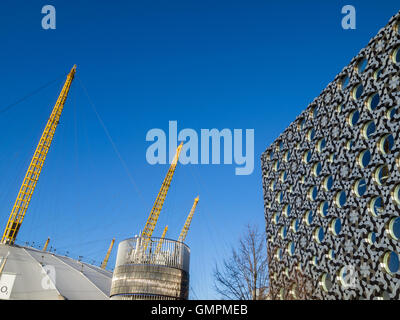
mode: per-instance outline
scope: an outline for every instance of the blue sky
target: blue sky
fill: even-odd
[[[0,113],[0,226],[4,227],[31,157],[63,82],[63,76],[74,64],[78,64],[77,77],[73,84],[52,148],[18,238],[20,243],[27,241],[42,245],[49,235],[56,251],[100,263],[113,236],[117,242],[139,233],[145,223],[169,165],[149,165],[146,161],[146,150],[150,144],[144,139],[149,129],[160,128],[167,132],[169,120],[178,120],[178,129],[191,128],[200,133],[200,129],[255,129],[255,169],[251,176],[235,176],[234,165],[179,165],[155,233],[160,235],[165,225],[169,225],[168,237],[177,238],[196,195],[201,197],[187,239],[191,252],[191,299],[217,299],[213,286],[212,271],[215,265],[228,255],[247,224],[257,224],[262,231],[265,227],[261,179],[260,156],[265,149],[351,60],[400,8],[398,1],[312,1],[187,1],[17,1],[3,0],[0,4],[1,73],[0,84],[0,110],[54,79],[58,81],[6,112]],[[126,164],[134,182],[129,177],[97,119],[79,82],[84,84]],[[341,26],[341,9],[346,3],[355,6],[357,14],[357,30],[343,30]],[[41,25],[41,7],[47,4],[56,6],[57,30],[42,30]],[[116,251],[115,247],[109,265],[114,266]]]

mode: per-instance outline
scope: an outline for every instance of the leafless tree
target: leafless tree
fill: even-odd
[[[248,225],[244,234],[240,239],[237,248],[232,247],[232,252],[230,257],[224,260],[221,267],[215,266],[214,274],[216,291],[220,294],[223,299],[236,300],[259,300],[266,299],[266,295],[268,290],[268,268],[266,244],[266,239],[265,234],[258,231],[257,227]]]

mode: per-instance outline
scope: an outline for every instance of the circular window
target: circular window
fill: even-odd
[[[271,182],[270,187],[271,191],[275,191],[276,187],[276,181],[274,180],[272,181]]]
[[[362,130],[363,137],[366,139],[370,139],[372,137],[376,130],[376,126],[374,122],[375,121],[370,121],[363,125]]]
[[[335,251],[332,249],[331,248],[328,252],[328,257],[330,260],[334,260],[335,258]]]
[[[308,196],[311,201],[314,201],[316,199],[318,192],[318,190],[316,186],[314,186],[310,188],[308,192]]]
[[[322,166],[320,162],[319,162],[315,164],[314,163],[313,170],[313,175],[316,177],[318,177],[320,174],[322,170]]]
[[[273,217],[272,219],[274,224],[278,224],[280,217],[281,216],[277,213],[275,213],[274,212]]]
[[[318,108],[316,106],[312,106],[314,107],[311,107],[309,113],[311,118],[315,119],[317,117],[318,113]]]
[[[298,219],[296,219],[292,221],[291,228],[294,233],[295,233],[299,230],[300,224],[300,220]]]
[[[374,79],[376,80],[380,79],[381,73],[382,75],[382,71],[383,70],[379,69],[375,71],[373,75]]]
[[[324,239],[324,231],[322,227],[319,227],[314,230],[314,238],[316,242],[320,244]]]
[[[307,164],[311,161],[311,157],[312,157],[311,151],[306,151],[303,156],[303,162]]]
[[[272,151],[270,151],[269,156],[269,158],[271,161],[274,155],[274,152]]]
[[[305,119],[300,119],[298,123],[297,128],[299,131],[303,129],[305,124]]]
[[[326,191],[330,191],[332,189],[333,185],[333,177],[331,176],[329,176],[325,178],[323,182],[323,186]]]
[[[346,143],[346,148],[349,152],[350,151],[354,143],[353,140],[348,140]]]
[[[287,234],[287,230],[286,226],[282,227],[281,226],[280,232],[280,236],[284,241],[286,238]]]
[[[307,211],[304,217],[305,222],[309,227],[312,223],[313,219],[313,214],[312,210],[308,210],[310,211]]]
[[[374,178],[375,182],[379,185],[381,185],[385,184],[388,179],[389,179],[390,175],[389,169],[387,165],[382,165],[375,170],[374,174]]]
[[[274,164],[274,171],[278,171],[280,163],[279,164],[279,160],[276,160]]]
[[[289,204],[285,206],[283,210],[283,214],[287,217],[289,217],[291,212],[291,207]]]
[[[284,154],[284,159],[287,163],[290,159],[290,155],[291,157],[290,151],[286,151],[285,156]]]
[[[295,246],[293,242],[290,242],[288,245],[288,252],[290,256],[294,256],[293,255],[295,251]]]
[[[335,197],[335,202],[338,208],[342,208],[345,205],[346,201],[347,200],[345,191],[341,191],[337,193]]]
[[[373,244],[376,242],[376,234],[374,232],[370,232],[367,237],[367,242],[372,245]]]
[[[396,63],[400,63],[400,47],[397,47],[394,51],[392,57],[393,57],[393,61]]]
[[[384,205],[382,197],[379,196],[374,198],[370,201],[369,208],[370,212],[374,217],[378,217],[384,210]]]
[[[333,285],[331,276],[329,274],[325,273],[321,278],[321,285],[323,289],[325,292],[329,292],[331,289]]]
[[[278,193],[276,197],[276,201],[280,204],[283,200],[283,193],[282,191]]]
[[[323,202],[319,205],[319,213],[322,217],[326,217],[328,213],[329,205],[327,201]]]
[[[388,154],[393,149],[394,143],[394,139],[392,134],[388,134],[386,135],[380,139],[379,144],[379,150],[380,150],[382,154]]]
[[[354,186],[354,191],[357,197],[362,197],[366,192],[367,188],[366,179],[362,178],[357,181]]]
[[[399,270],[400,265],[399,261],[399,257],[397,253],[393,251],[389,251],[391,252],[386,252],[383,257],[383,265],[386,272],[390,274],[394,274],[398,272]]]
[[[340,81],[340,86],[342,90],[346,88],[348,85],[350,81],[349,77],[347,76],[349,75],[346,75],[342,77]]]
[[[344,107],[343,105],[338,105],[336,109],[337,113],[341,113]]]
[[[375,94],[370,95],[366,102],[366,104],[368,108],[370,111],[374,111],[377,107],[379,103],[380,99],[379,94],[375,93]]]
[[[338,218],[334,219],[333,219],[330,224],[330,230],[332,234],[336,236],[340,234],[342,227],[341,220]]]
[[[317,267],[318,265],[318,257],[316,256],[315,255],[312,259],[312,264]]]
[[[397,205],[400,205],[400,185],[398,185],[393,189],[392,193],[392,197],[394,201],[395,201]]]
[[[320,139],[317,143],[317,151],[321,153],[325,148],[326,146],[326,142],[325,138]]]
[[[343,287],[347,288],[350,284],[352,272],[354,272],[352,269],[346,266],[344,267],[342,267],[339,272],[339,276],[338,277],[340,282]]]
[[[331,155],[330,153],[329,160],[332,164],[334,161],[334,159],[335,161],[337,157],[336,156],[333,152]]]
[[[400,217],[395,217],[391,219],[389,223],[389,232],[392,238],[396,240],[399,240],[400,238]]]
[[[283,143],[281,140],[279,143],[278,141],[277,148],[276,146],[277,151],[281,151],[283,147]]]
[[[354,88],[352,92],[352,96],[354,100],[358,100],[362,95],[364,89],[362,84],[359,84],[355,87]]]
[[[371,154],[369,150],[363,150],[358,157],[358,161],[361,168],[366,168],[370,162],[371,160]]]
[[[283,184],[285,182],[287,178],[287,174],[286,171],[283,171],[280,176],[280,180]]]
[[[391,120],[395,120],[394,119],[398,113],[398,109],[397,107],[393,107],[389,109],[388,109],[386,113],[386,115],[387,119],[391,121]]]
[[[315,130],[316,129],[312,128],[307,132],[307,138],[310,142],[313,138],[314,140],[315,134]]]
[[[348,122],[351,127],[355,126],[359,120],[360,114],[358,110],[355,110],[350,113],[348,118]]]
[[[359,74],[363,73],[364,72],[367,65],[367,59],[363,58],[359,60],[357,64],[356,68]]]

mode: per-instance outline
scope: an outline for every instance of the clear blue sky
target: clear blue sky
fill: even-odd
[[[213,285],[212,271],[215,265],[230,254],[230,246],[236,243],[246,224],[257,224],[262,231],[265,227],[260,164],[260,156],[265,149],[351,60],[400,8],[398,0],[367,1],[363,0],[339,1],[251,1],[191,1],[17,1],[3,0],[0,4],[1,75],[0,82],[0,110],[32,91],[69,71],[73,64],[78,64],[77,77],[82,81],[127,165],[139,192],[133,185],[98,121],[78,81],[74,82],[48,159],[19,235],[19,243],[27,241],[42,245],[49,235],[57,251],[101,263],[112,237],[118,242],[138,233],[143,227],[169,165],[147,165],[145,154],[150,143],[145,141],[146,132],[153,128],[168,129],[168,120],[178,120],[178,129],[191,128],[199,132],[201,128],[255,129],[255,170],[251,176],[235,176],[233,165],[179,165],[155,233],[160,235],[164,226],[169,225],[168,237],[177,238],[195,196],[200,194],[200,201],[187,240],[191,250],[191,298],[210,299],[217,298]],[[6,112],[0,113],[0,227],[4,228],[27,166],[64,80],[59,81]],[[341,29],[341,8],[348,3],[354,5],[357,11],[357,30]],[[47,4],[53,4],[57,11],[56,30],[42,30],[41,25],[41,7]],[[114,267],[116,247],[108,265]]]

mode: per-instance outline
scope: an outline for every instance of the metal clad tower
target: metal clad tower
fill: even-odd
[[[173,240],[153,237],[149,240],[142,237],[136,237],[122,241],[119,245],[117,257],[113,276],[110,297],[114,300],[187,300],[189,293],[189,273],[190,251],[189,247],[183,243]],[[144,246],[144,241],[146,241],[147,247]]]

